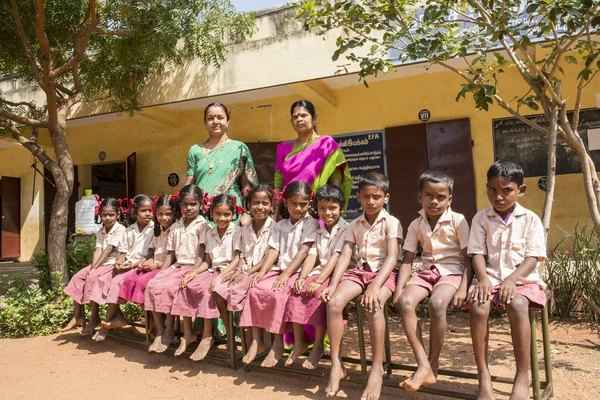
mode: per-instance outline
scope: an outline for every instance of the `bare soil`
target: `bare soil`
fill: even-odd
[[[292,369],[288,372],[271,371],[253,367],[250,373],[240,368],[233,370],[223,362],[212,360],[195,363],[184,357],[174,358],[171,350],[164,354],[147,354],[146,346],[112,336],[100,344],[75,332],[35,338],[0,340],[0,399],[123,399],[128,398],[151,399],[258,399],[265,400],[292,397],[298,399],[323,399],[328,370],[326,360],[319,370],[323,376],[305,376]],[[556,399],[600,399],[600,339],[594,326],[577,322],[555,323],[551,325],[552,356]],[[449,313],[449,330],[441,361],[441,368],[475,373],[466,312]],[[508,323],[504,316],[492,320],[490,347],[490,362],[492,374],[509,377],[515,372]],[[390,327],[393,362],[414,365],[414,359],[397,318],[393,316]],[[476,394],[476,381],[442,376],[440,381],[433,387],[472,394]],[[409,393],[399,389],[385,386],[381,398],[426,399],[437,397],[423,393]],[[345,339],[345,356],[358,357],[356,326],[352,321]],[[359,399],[362,392],[361,385],[343,381],[338,398]],[[494,383],[498,399],[507,399],[510,392],[510,385]],[[386,384],[394,385],[401,381],[406,371],[396,370]],[[135,328],[127,328],[118,333],[122,336],[144,338]],[[538,347],[543,381],[543,370],[541,332],[538,328]],[[211,351],[215,355],[226,356],[222,346]],[[358,377],[359,367],[354,365],[350,375]]]

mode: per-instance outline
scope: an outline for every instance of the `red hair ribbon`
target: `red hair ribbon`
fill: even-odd
[[[251,187],[245,187],[241,192],[241,198],[245,200],[245,198],[246,200],[251,189],[249,188]]]
[[[178,190],[173,194],[171,196],[171,200],[174,200],[172,201],[177,202],[179,196],[180,190]]]
[[[280,200],[278,201],[283,201],[285,197],[285,191],[287,187],[286,185],[285,187],[283,187],[281,191],[278,199]]]
[[[130,200],[126,198],[122,198],[124,199],[119,199],[119,202],[122,214],[123,213],[127,213],[127,215],[130,211],[130,209],[133,204],[133,199]]]
[[[119,204],[119,210],[121,213],[123,209],[123,205],[122,204],[124,199],[119,199],[117,200]]]
[[[97,194],[93,194],[94,199],[97,201],[98,205],[96,206],[95,207],[95,214],[93,215],[98,216],[100,213],[100,205],[103,200],[104,202],[104,199],[100,199],[98,195]]]
[[[205,203],[204,208],[205,212],[209,212],[210,208],[211,205],[214,198],[214,196],[212,197],[209,196],[208,193],[205,193],[204,196],[204,201]]]
[[[238,205],[237,204],[237,200],[236,196],[232,195],[230,195],[233,201],[235,209],[235,213],[238,215],[240,215],[244,212],[244,208]]]

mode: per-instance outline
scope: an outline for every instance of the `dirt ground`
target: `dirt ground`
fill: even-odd
[[[323,376],[318,377],[302,375],[296,372],[269,371],[254,367],[250,373],[240,368],[234,371],[222,362],[211,360],[195,363],[186,358],[174,358],[171,351],[161,355],[147,353],[144,345],[112,337],[101,343],[95,343],[75,332],[37,338],[0,340],[0,399],[123,399],[132,397],[146,399],[258,399],[265,400],[292,397],[296,399],[323,399],[328,363],[319,369]],[[556,399],[600,399],[600,339],[597,332],[588,325],[574,322],[552,324],[551,333],[555,388]],[[468,322],[466,313],[449,314],[449,331],[441,361],[441,368],[471,372],[475,371],[468,333]],[[491,374],[510,377],[514,371],[509,329],[505,318],[493,319],[490,346]],[[397,319],[391,320],[392,354],[395,363],[412,364],[414,360]],[[475,394],[476,381],[441,376],[441,381],[433,387]],[[413,394],[391,387],[384,387],[382,398],[424,399],[443,398],[421,393]],[[343,381],[338,398],[360,399],[361,385]],[[356,328],[351,328],[345,340],[346,356],[356,356]],[[494,383],[498,398],[507,399],[510,392],[510,385]],[[385,382],[394,386],[406,372],[394,371],[393,377]],[[122,330],[121,335],[140,335],[132,328]],[[541,358],[541,332],[538,332],[538,350]],[[213,354],[224,354],[223,349],[214,349]],[[356,368],[350,375],[357,376]]]

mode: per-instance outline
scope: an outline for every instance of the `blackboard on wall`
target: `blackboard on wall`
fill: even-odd
[[[547,137],[535,130],[516,118],[493,119],[494,156],[496,160],[509,160],[520,164],[523,168],[525,177],[535,177],[547,175]],[[581,172],[579,156],[566,145],[559,142],[557,146],[557,174],[572,174]],[[581,110],[578,131],[588,149],[588,129],[600,129],[600,108]],[[535,122],[543,127],[548,129],[548,121],[544,115],[526,116],[526,118]],[[590,154],[597,168],[600,166],[600,150],[591,150]],[[568,112],[569,121],[572,121],[573,112]]]

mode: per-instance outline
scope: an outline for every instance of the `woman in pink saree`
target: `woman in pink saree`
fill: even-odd
[[[314,105],[306,100],[295,101],[291,107],[291,121],[293,128],[298,133],[298,138],[292,142],[283,142],[278,145],[276,153],[276,168],[274,186],[278,192],[292,181],[300,180],[309,184],[314,191],[324,184],[330,183],[341,187],[346,197],[346,205],[352,188],[352,178],[344,154],[335,140],[330,136],[320,136],[317,131],[316,123],[317,117]]]

